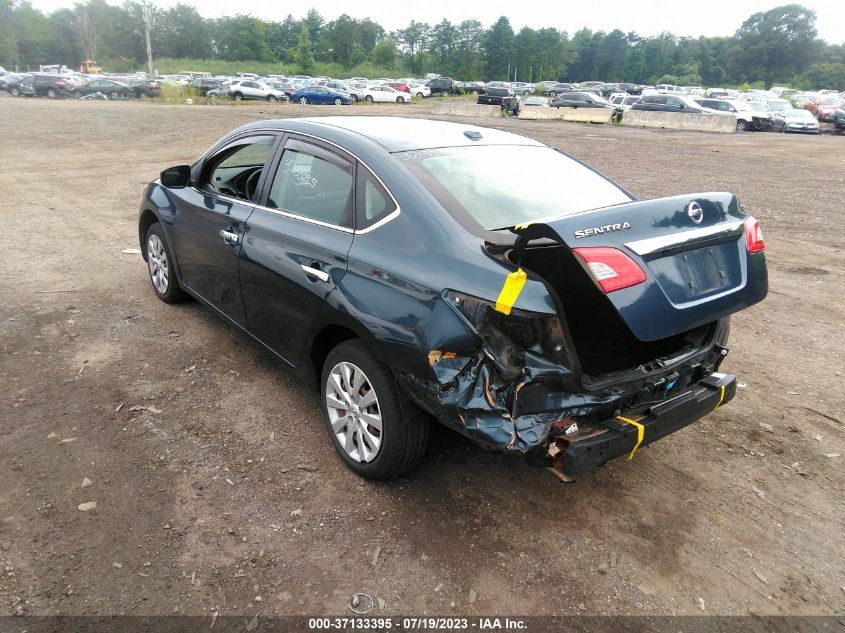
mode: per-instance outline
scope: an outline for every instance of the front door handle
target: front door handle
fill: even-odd
[[[231,230],[231,227],[227,227],[226,229],[221,229],[219,232],[224,241],[228,244],[237,244],[239,241],[239,235]]]
[[[329,274],[317,268],[311,267],[303,264],[299,267],[310,277],[314,277],[324,282],[328,282],[329,278]]]

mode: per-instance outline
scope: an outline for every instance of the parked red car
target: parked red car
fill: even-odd
[[[810,110],[816,117],[820,121],[833,121],[834,115],[838,108],[843,104],[843,100],[835,96],[822,96],[812,102],[805,103],[805,109]]]
[[[400,91],[410,94],[411,91],[409,86],[407,84],[398,82],[390,82],[388,83],[382,84]]]

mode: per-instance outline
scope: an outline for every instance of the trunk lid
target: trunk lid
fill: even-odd
[[[736,197],[729,193],[699,193],[628,203],[517,227],[513,230],[524,239],[550,238],[573,250],[601,247],[617,249],[629,257],[645,274],[645,282],[606,293],[607,298],[635,336],[642,341],[654,341],[672,336],[726,316],[759,302],[766,296],[768,286],[765,258],[762,252],[749,253],[746,244],[744,223],[747,216],[740,208]]]

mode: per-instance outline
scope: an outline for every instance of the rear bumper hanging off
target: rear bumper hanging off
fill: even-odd
[[[645,415],[620,416],[602,421],[591,428],[568,435],[561,435],[550,445],[549,453],[554,465],[563,475],[572,476],[595,468],[613,459],[627,454],[631,459],[638,449],[664,437],[696,421],[732,399],[736,390],[736,376],[729,374],[713,373],[676,397],[651,407]]]

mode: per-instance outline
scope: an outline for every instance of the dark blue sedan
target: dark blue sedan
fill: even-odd
[[[347,466],[366,478],[387,478],[412,468],[422,458],[434,419],[497,451],[519,453],[570,478],[622,455],[632,458],[640,448],[701,418],[734,398],[736,378],[719,370],[726,355],[730,316],[767,296],[767,277],[762,230],[731,193],[698,193],[643,201],[580,161],[530,138],[466,124],[393,117],[323,117],[253,122],[228,134],[192,164],[169,168],[143,192],[138,235],[155,294],[168,304],[193,297],[255,341],[319,390],[328,436]],[[293,416],[278,420],[283,429],[300,426]],[[548,183],[558,183],[556,195],[548,196]]]
[[[341,92],[322,86],[315,86],[311,85],[298,89],[293,94],[292,100],[304,104],[322,104],[345,105],[350,105],[354,102],[349,94]]]

